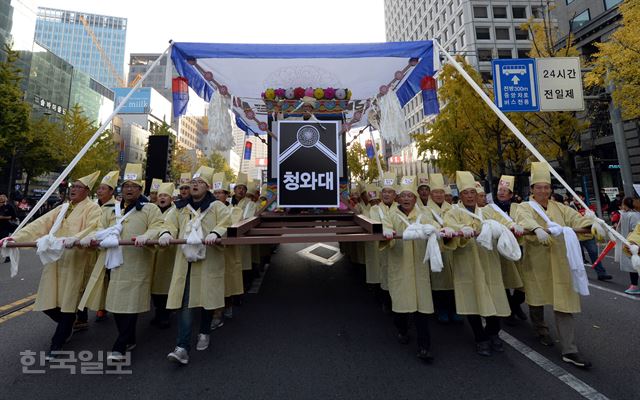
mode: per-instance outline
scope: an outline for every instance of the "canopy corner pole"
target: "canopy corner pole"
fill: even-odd
[[[564,187],[583,208],[589,209],[585,203],[570,186],[550,164],[545,158],[521,132],[512,122],[494,103],[482,89],[469,75],[460,64],[456,61],[454,57],[450,54],[436,41],[433,42],[438,51],[443,54],[454,67],[490,108],[502,121],[509,129],[540,162],[546,163],[549,167],[551,173]],[[628,246],[630,244],[625,238],[602,220],[598,218],[606,227],[606,229]]]
[[[115,108],[110,115],[67,166],[27,215],[20,223],[18,227],[15,229],[14,234],[25,226],[69,174],[90,148],[106,129],[107,127],[132,95],[142,86],[142,84],[152,71],[160,64],[160,60],[168,53],[172,46],[171,43],[162,54],[154,61],[146,72],[130,91]]]

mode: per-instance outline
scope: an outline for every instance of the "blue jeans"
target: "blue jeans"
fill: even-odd
[[[595,239],[592,239],[580,241],[581,248],[586,250],[588,254],[592,264],[597,260],[598,256],[598,250],[597,245]],[[606,271],[601,262],[596,265],[595,270],[598,276],[605,275]]]
[[[190,272],[191,265],[189,264],[181,308],[178,312],[178,323],[177,346],[185,349],[189,352],[190,348],[193,322],[196,313],[200,313],[200,329],[199,333],[204,334],[210,334],[211,330],[211,323],[213,318],[214,310],[207,310],[201,307],[195,308],[189,308]]]

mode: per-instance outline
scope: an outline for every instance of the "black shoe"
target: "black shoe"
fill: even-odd
[[[518,319],[517,320],[514,314],[512,314],[508,317],[506,317],[504,321],[506,325],[511,326],[518,326],[520,323]]]
[[[554,342],[552,338],[547,334],[543,335],[539,335],[538,338],[539,343],[543,345],[544,346],[550,347],[554,346]]]
[[[601,281],[607,281],[612,279],[612,276],[608,274],[601,274],[603,275],[598,275],[597,279]]]
[[[417,354],[417,357],[424,362],[430,365],[433,361],[433,357],[429,350],[428,349],[420,348]]]
[[[4,260],[4,263],[9,263],[10,261],[10,257],[6,257]]]
[[[565,362],[570,363],[581,368],[589,368],[593,365],[588,361],[582,358],[579,354],[580,353],[571,353],[567,354],[563,354],[561,359]]]
[[[504,352],[504,347],[502,339],[501,339],[496,335],[497,336],[492,336],[490,339],[490,346],[492,351],[497,352]]]
[[[491,356],[491,345],[490,341],[484,341],[480,342],[476,342],[476,350],[477,354],[481,355],[486,357]]]
[[[397,337],[398,343],[405,345],[409,343],[410,339],[409,335],[400,333],[398,333]]]

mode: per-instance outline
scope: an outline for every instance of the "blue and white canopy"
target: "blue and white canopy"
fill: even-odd
[[[178,73],[188,79],[189,86],[202,98],[208,101],[217,87],[205,79],[205,73],[219,85],[224,85],[237,104],[243,101],[245,110],[248,103],[260,121],[267,121],[267,114],[260,95],[266,88],[315,87],[349,88],[352,93],[351,100],[356,104],[362,104],[378,95],[381,86],[390,84],[397,72],[407,68],[411,59],[415,60],[400,81],[394,84],[395,91],[402,106],[421,91],[420,81],[426,76],[433,76],[439,64],[435,55],[433,41],[351,44],[232,44],[210,43],[174,43],[171,56]],[[257,123],[246,118],[240,107],[234,107],[234,113],[254,132],[264,133],[257,129]]]

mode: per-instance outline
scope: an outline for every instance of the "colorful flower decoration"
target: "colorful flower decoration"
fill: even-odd
[[[301,99],[303,98],[305,93],[305,89],[301,87],[298,87],[294,89],[294,98],[297,99]]]
[[[263,122],[259,122],[258,126],[260,130],[265,131],[267,130],[268,126],[266,122],[262,121]]]
[[[334,99],[335,95],[335,89],[331,87],[329,87],[324,90],[324,98],[328,100]]]
[[[352,93],[350,89],[347,89],[346,92],[346,100],[350,100],[350,99],[352,95]]]
[[[344,89],[336,89],[335,92],[335,98],[339,100],[343,100],[346,98],[347,94],[346,90]]]
[[[294,93],[294,89],[292,88],[290,88],[285,91],[285,95],[286,99],[290,99],[288,100],[294,99],[295,94]]]
[[[267,89],[266,89],[264,94],[264,98],[268,100],[274,100],[275,98],[275,91],[273,88],[269,88]]]
[[[275,90],[275,97],[281,99],[285,97],[285,89],[281,88],[279,88]]]
[[[324,90],[321,88],[316,88],[314,91],[314,97],[318,100],[320,100],[324,98]]]
[[[314,97],[314,89],[311,87],[309,87],[305,89],[304,96],[310,97]]]

